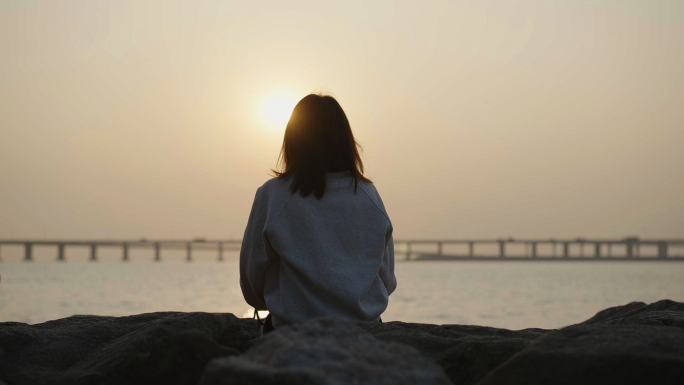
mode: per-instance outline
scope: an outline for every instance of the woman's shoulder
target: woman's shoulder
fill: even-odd
[[[389,221],[389,218],[383,202],[378,191],[373,183],[367,182],[359,179],[358,186],[363,192],[382,213]]]
[[[264,226],[269,228],[269,224],[276,219],[289,200],[290,196],[287,186],[286,181],[279,178],[272,178],[261,185],[257,190],[253,205],[253,209],[262,217],[265,222]]]
[[[261,202],[266,202],[279,201],[289,196],[289,182],[286,178],[278,177],[274,177],[262,184],[262,186],[257,189],[257,196]]]
[[[381,201],[380,195],[378,191],[373,183],[362,180],[358,180],[358,187],[362,189],[373,201]]]
[[[287,189],[289,184],[287,178],[283,177],[273,177],[265,182],[259,189],[266,191],[274,191],[278,190]]]

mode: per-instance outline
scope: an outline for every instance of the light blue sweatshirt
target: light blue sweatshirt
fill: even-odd
[[[360,181],[356,193],[351,172],[327,173],[327,184],[324,196],[319,201],[312,194],[304,198],[300,193],[290,194],[290,180],[271,179],[258,189],[245,232],[240,255],[240,282],[245,301],[259,310],[270,310],[275,325],[305,321],[321,315],[335,315],[354,320],[377,320],[387,307],[389,295],[395,290],[393,228],[378,192],[372,184]]]

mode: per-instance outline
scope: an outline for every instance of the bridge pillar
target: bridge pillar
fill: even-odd
[[[628,258],[632,258],[633,256],[633,246],[631,241],[627,241],[626,244],[626,257]]]
[[[160,244],[159,242],[155,242],[154,246],[155,250],[155,257],[154,261],[158,262],[161,261],[161,249]]]
[[[585,246],[584,242],[581,242],[580,245],[580,257],[584,257],[584,246]]]
[[[595,242],[595,258],[600,258],[601,256],[601,244],[597,242],[596,244]]]
[[[469,257],[474,257],[474,242],[469,242]]]
[[[218,244],[218,261],[223,261],[223,245],[220,241]]]
[[[407,242],[406,245],[406,260],[408,261],[410,259],[411,249],[411,242]]]
[[[532,242],[531,247],[531,257],[533,258],[537,258],[537,244],[536,242]]]
[[[94,243],[90,245],[90,261],[97,261],[97,244]]]
[[[557,246],[555,241],[553,241],[552,244],[552,256],[556,258],[557,252],[556,248],[557,249],[556,245]]]
[[[32,243],[26,243],[25,246],[25,254],[24,261],[33,261],[32,249],[33,245]]]
[[[57,260],[60,261],[65,261],[65,244],[61,243],[59,244],[58,245],[58,255]]]
[[[437,254],[441,256],[442,254],[443,249],[443,245],[442,242],[438,242],[438,247]]]
[[[504,258],[505,256],[505,242],[503,241],[498,241],[499,245],[499,256],[500,258]]]
[[[128,243],[124,243],[122,246],[123,255],[122,260],[124,262],[130,261],[129,260],[129,255],[128,253],[129,247]]]
[[[568,242],[564,242],[563,245],[563,256],[564,258],[568,258],[569,256],[569,244]]]
[[[658,257],[663,259],[667,258],[667,252],[668,246],[667,242],[659,242],[658,245]]]
[[[192,261],[192,243],[190,242],[186,243],[187,251],[186,261]]]

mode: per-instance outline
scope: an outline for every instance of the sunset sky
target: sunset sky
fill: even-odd
[[[241,238],[255,193],[276,164],[289,108],[311,91],[332,93],[344,107],[363,152],[368,177],[375,182],[392,220],[396,238],[607,237],[684,238],[684,1],[455,1],[433,2],[365,1],[260,1],[4,1],[0,5],[0,238]]]

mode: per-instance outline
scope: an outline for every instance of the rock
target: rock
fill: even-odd
[[[590,319],[581,324],[604,324],[645,325],[663,325],[684,328],[684,304],[669,300],[662,300],[648,305],[642,302],[633,302],[623,306],[614,307],[603,310]]]
[[[297,384],[315,385],[382,384],[392,385],[411,384],[450,384],[449,379],[437,364],[426,358],[413,348],[404,344],[380,341],[367,332],[350,322],[333,318],[321,318],[303,324],[282,327],[264,337],[260,343],[255,344],[242,355],[215,359],[208,364],[199,384],[204,385],[276,384],[280,385]]]
[[[45,384],[65,385],[122,384],[218,385],[226,384],[429,384],[486,385],[544,383],[561,384],[652,384],[684,384],[684,303],[664,300],[648,305],[638,302],[604,310],[583,323],[555,331],[528,329],[517,331],[476,326],[362,322],[354,323],[332,318],[317,319],[305,324],[282,327],[263,338],[257,338],[257,321],[237,318],[230,314],[186,313],[154,313],[123,317],[76,316],[34,325],[12,322],[0,323],[0,385]]]
[[[0,379],[11,384],[148,384],[154,383],[175,384],[195,384],[209,360],[216,357],[238,354],[240,349],[251,339],[257,336],[256,322],[249,320],[241,320],[230,314],[188,313],[167,312],[145,314],[126,317],[75,316],[34,325],[12,322],[0,323]]]
[[[529,345],[547,331],[540,329],[528,329],[517,331],[477,326],[416,324],[399,322],[378,323],[374,322],[363,322],[358,325],[373,334],[376,338],[386,341],[392,341],[404,343],[414,347],[423,354],[440,364],[453,383],[457,385],[467,385],[474,384],[484,376],[503,362]]]
[[[553,384],[557,385],[574,384],[684,384],[684,330],[679,328],[649,325],[576,325],[546,334],[529,347],[513,357],[484,378],[478,385],[528,384]]]

